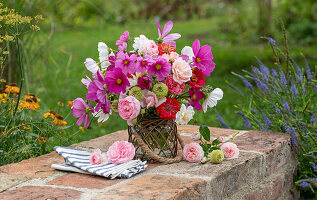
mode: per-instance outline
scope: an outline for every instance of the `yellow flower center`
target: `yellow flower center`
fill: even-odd
[[[128,60],[124,60],[124,65],[128,65],[129,63],[129,61]]]
[[[146,66],[147,62],[146,61],[142,61],[141,64],[142,66]]]
[[[159,70],[163,67],[159,64],[158,64],[155,66],[156,70]]]
[[[118,85],[122,84],[122,79],[118,78],[116,81],[116,82]]]
[[[197,57],[196,60],[196,62],[200,63],[201,62],[201,58]]]
[[[193,94],[192,98],[193,96],[193,100],[195,100],[197,98],[196,94]]]

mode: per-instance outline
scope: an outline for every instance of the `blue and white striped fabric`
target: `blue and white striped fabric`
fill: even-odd
[[[132,160],[126,163],[117,165],[112,163],[97,165],[91,165],[89,159],[90,153],[84,150],[68,147],[61,147],[57,146],[53,148],[59,155],[63,156],[65,160],[65,164],[52,164],[51,167],[55,169],[66,171],[71,171],[81,173],[97,175],[112,179],[117,178],[129,178],[138,173],[146,169],[147,165],[146,163],[139,160]]]

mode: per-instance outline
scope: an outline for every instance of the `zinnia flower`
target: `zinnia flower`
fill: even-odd
[[[172,52],[176,52],[176,49],[174,48],[175,47],[168,44],[162,43],[160,44],[158,44],[159,55],[168,54],[168,55]]]
[[[157,60],[149,66],[148,71],[149,75],[153,75],[151,76],[157,75],[157,80],[160,81],[165,80],[163,79],[169,75],[170,75],[171,68],[171,64],[167,62],[164,58],[160,57]]]
[[[220,164],[224,159],[224,153],[220,150],[213,150],[208,156],[211,162],[215,164]]]
[[[130,84],[126,76],[122,71],[120,68],[114,68],[113,71],[110,71],[106,73],[106,77],[105,81],[108,87],[108,91],[111,93],[120,94],[120,92],[126,93],[126,87],[129,86],[130,86]]]
[[[195,113],[195,112],[192,106],[188,106],[186,109],[186,107],[183,103],[182,105],[179,112],[176,113],[176,117],[175,122],[180,125],[184,125],[188,124],[188,123],[193,117]]]
[[[194,55],[193,62],[193,66],[197,66],[198,68],[202,70],[203,74],[206,76],[210,76],[210,73],[214,70],[215,66],[215,63],[211,60],[213,60],[213,56],[211,51],[211,47],[209,45],[205,45],[200,48],[200,44],[199,40],[195,40],[192,46],[192,47]]]
[[[196,68],[195,67],[192,74],[192,78],[191,76],[189,83],[191,87],[193,87],[202,88],[205,83],[205,78],[203,73],[200,69]]]
[[[174,75],[171,75],[166,78],[165,83],[166,84],[168,88],[168,92],[171,94],[178,94],[178,95],[182,93],[185,89],[185,83],[179,84],[178,82],[174,81],[173,76]]]
[[[202,105],[204,113],[205,111],[206,113],[209,106],[211,108],[217,105],[217,101],[222,99],[223,97],[223,91],[221,89],[217,88],[215,89],[211,92],[211,93],[207,95],[206,99],[203,101],[203,105]]]
[[[191,97],[190,104],[197,110],[201,110],[202,108],[203,107],[199,104],[199,100],[203,98],[205,97],[203,96],[205,96],[203,92],[198,89],[200,88],[190,88],[189,90],[189,94]]]
[[[93,107],[92,105],[88,105],[82,98],[76,98],[73,102],[72,113],[74,117],[79,118],[77,121],[77,125],[80,126],[84,121],[84,128],[88,128],[90,122],[89,113],[91,113],[93,109]]]
[[[156,108],[157,109],[157,113],[161,115],[159,116],[164,119],[169,120],[175,119],[176,115],[176,113],[180,110],[180,106],[178,101],[174,98],[170,98],[168,97],[167,96],[166,101]]]
[[[158,32],[159,38],[161,39],[162,43],[165,43],[174,46],[176,49],[176,42],[174,40],[178,39],[182,36],[178,33],[168,34],[171,30],[173,26],[173,22],[172,21],[168,21],[164,26],[163,31],[162,30],[158,21],[157,20]]]
[[[153,91],[157,96],[158,98],[162,98],[166,97],[166,96],[168,92],[168,87],[163,83],[160,82],[156,83],[153,87]]]
[[[128,92],[128,95],[131,96],[135,97],[136,99],[141,100],[141,99],[143,95],[143,93],[140,87],[136,86],[134,86],[130,88]]]
[[[135,62],[137,58],[137,55],[135,54],[131,54],[129,57],[129,54],[121,51],[117,54],[118,58],[119,59],[115,61],[115,66],[122,69],[123,73],[127,74],[128,73],[134,73],[135,71]]]
[[[152,79],[148,77],[145,75],[144,75],[140,77],[139,76],[137,82],[139,86],[142,90],[146,90],[145,89],[149,90],[152,85]]]

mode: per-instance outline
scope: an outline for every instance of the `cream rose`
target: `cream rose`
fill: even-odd
[[[192,76],[192,72],[191,68],[187,62],[185,61],[180,57],[181,58],[176,59],[172,66],[173,76],[174,81],[178,82],[180,84],[184,83],[189,81]]]

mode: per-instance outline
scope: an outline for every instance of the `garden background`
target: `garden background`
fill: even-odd
[[[201,111],[196,113],[190,124],[200,124],[205,123],[209,126],[220,127],[224,126],[218,119],[234,129],[245,129],[242,118],[236,112],[235,105],[240,104],[244,101],[232,87],[236,87],[243,92],[247,93],[248,89],[243,89],[243,82],[232,74],[232,72],[241,73],[242,69],[250,70],[252,65],[258,65],[256,58],[267,64],[271,64],[275,62],[270,46],[263,37],[272,37],[283,47],[283,34],[281,28],[281,21],[285,24],[288,36],[289,47],[291,55],[300,64],[304,62],[301,58],[301,53],[307,58],[310,65],[315,69],[317,47],[316,43],[317,31],[317,3],[313,0],[302,1],[290,0],[279,1],[275,0],[192,0],[107,0],[55,0],[4,0],[4,5],[25,16],[43,15],[44,20],[38,24],[40,30],[36,32],[27,32],[22,39],[23,44],[22,59],[24,66],[23,74],[24,80],[23,91],[35,94],[40,100],[40,109],[35,111],[26,111],[28,116],[37,117],[52,110],[62,115],[67,123],[65,127],[57,127],[51,126],[45,131],[27,131],[27,140],[14,140],[19,148],[11,148],[2,159],[1,165],[17,161],[51,151],[54,145],[68,145],[100,136],[122,129],[127,129],[127,123],[114,113],[109,120],[102,124],[93,123],[89,129],[85,130],[79,128],[75,125],[76,120],[71,114],[71,109],[67,106],[67,102],[86,94],[86,88],[80,82],[87,72],[83,63],[87,57],[98,59],[97,43],[101,41],[106,43],[111,48],[115,48],[115,42],[124,31],[128,29],[131,38],[143,34],[150,38],[158,38],[156,20],[164,22],[172,19],[174,23],[173,32],[181,33],[182,37],[177,40],[177,52],[186,45],[190,46],[195,39],[211,46],[216,66],[215,70],[206,82],[215,88],[220,87],[224,92],[224,99],[219,101],[215,111],[209,111],[205,114]],[[1,84],[2,89],[9,83],[21,83],[21,73],[17,64],[11,60],[7,65],[5,76],[6,83]],[[19,134],[27,130],[19,130],[13,134]],[[33,144],[39,142],[37,146]]]

